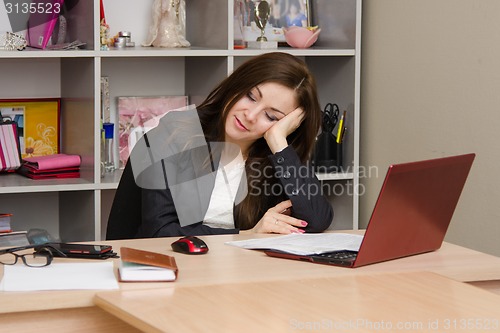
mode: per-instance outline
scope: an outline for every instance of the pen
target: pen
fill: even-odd
[[[344,127],[344,123],[346,115],[346,111],[344,111],[342,116],[339,122],[338,128],[336,141],[337,143],[341,143],[341,137]]]
[[[346,130],[347,132],[347,127],[344,127],[342,132],[341,135],[341,143],[344,141],[345,135]]]

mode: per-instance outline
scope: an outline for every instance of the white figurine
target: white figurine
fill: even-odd
[[[189,47],[190,43],[185,39],[185,0],[154,0],[152,12],[152,22],[149,29],[148,39],[142,46],[167,47]]]

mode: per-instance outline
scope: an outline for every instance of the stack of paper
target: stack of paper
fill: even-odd
[[[11,265],[5,265],[3,278],[0,284],[0,291],[26,291],[49,290],[78,290],[119,289],[118,283],[115,277],[113,267],[113,261],[108,262],[90,263],[53,263],[49,266],[36,268],[29,267],[21,264]]]
[[[353,251],[358,251],[362,242],[363,236],[359,235],[343,233],[322,233],[320,234],[292,234],[266,238],[261,238],[238,241],[225,242],[227,244],[248,249],[269,250],[277,250],[293,254],[302,255],[308,255],[325,253],[344,250]]]

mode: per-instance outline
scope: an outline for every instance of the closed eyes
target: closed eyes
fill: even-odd
[[[277,121],[280,119],[275,116],[266,111],[265,110],[265,114],[268,119],[268,120],[273,121]]]
[[[271,107],[269,110],[264,111],[264,113],[267,119],[272,122],[280,120],[280,118],[275,114],[278,113],[285,115],[283,112],[277,109]],[[255,102],[253,103],[258,102],[258,99],[263,97],[262,93],[258,87],[257,87],[253,89],[255,90],[249,91],[246,95],[246,96],[250,101]]]

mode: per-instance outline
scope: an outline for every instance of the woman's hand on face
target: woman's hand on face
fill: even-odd
[[[291,208],[292,204],[290,200],[286,200],[271,208],[267,211],[261,219],[250,232],[259,233],[276,233],[281,234],[300,233],[304,233],[303,227],[307,226],[307,222],[295,218],[288,215],[290,213],[289,209]]]
[[[304,118],[304,112],[302,108],[299,107],[294,110],[282,118],[274,124],[264,133],[264,137],[270,148],[273,153],[280,151],[285,148],[288,144],[286,140],[287,136],[294,132],[298,128],[302,122]]]

